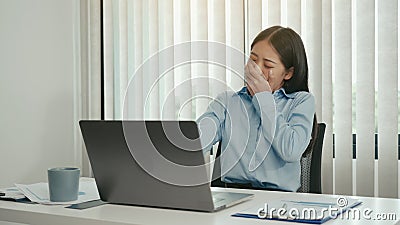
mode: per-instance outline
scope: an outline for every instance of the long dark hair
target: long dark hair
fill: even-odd
[[[277,52],[286,70],[288,70],[292,67],[294,68],[293,75],[289,80],[285,80],[283,87],[286,93],[291,93],[299,91],[304,91],[309,92],[308,81],[308,67],[307,58],[304,46],[301,38],[296,32],[289,28],[285,28],[280,26],[274,26],[264,30],[258,34],[251,45],[251,50],[257,42],[264,40],[268,40],[271,45]]]
[[[284,88],[286,93],[291,93],[301,91],[309,92],[308,81],[308,63],[304,45],[300,36],[296,32],[289,28],[285,28],[280,26],[274,26],[260,32],[253,41],[251,45],[251,50],[255,44],[260,41],[267,40],[277,52],[286,70],[289,70],[292,66],[294,70],[292,77],[288,80],[284,80],[283,88]],[[304,155],[308,154],[314,147],[318,130],[318,126],[316,114],[314,114],[311,140],[307,148],[303,154]]]

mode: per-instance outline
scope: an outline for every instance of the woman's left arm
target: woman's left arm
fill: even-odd
[[[272,143],[273,149],[285,162],[294,162],[299,161],[303,153],[307,147],[310,141],[313,124],[313,118],[315,111],[315,101],[314,96],[310,93],[303,92],[297,96],[293,101],[293,104],[287,118],[285,118],[284,114],[277,109],[271,92],[262,92],[256,94],[253,102],[260,116],[263,136],[269,143]]]

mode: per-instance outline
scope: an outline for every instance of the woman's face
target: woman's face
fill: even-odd
[[[271,46],[268,40],[263,40],[256,43],[251,51],[250,59],[254,61],[258,65],[262,72],[265,78],[269,83],[271,87],[272,92],[273,92],[279,89],[283,86],[285,80],[287,80],[291,78],[293,74],[293,68],[289,68],[287,71],[281,61],[279,56],[275,49]]]

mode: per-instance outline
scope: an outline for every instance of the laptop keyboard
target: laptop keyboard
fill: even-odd
[[[220,202],[221,201],[226,200],[224,198],[217,196],[221,194],[219,193],[212,193],[213,202],[216,203]]]

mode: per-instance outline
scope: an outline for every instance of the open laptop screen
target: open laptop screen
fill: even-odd
[[[140,205],[208,211],[214,211],[207,173],[200,142],[196,123],[192,121],[104,121],[82,120],[80,124],[82,133],[101,198],[102,200],[113,203]]]

